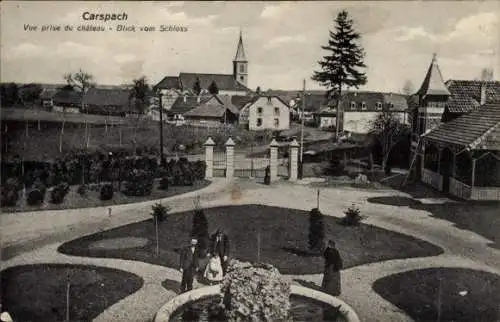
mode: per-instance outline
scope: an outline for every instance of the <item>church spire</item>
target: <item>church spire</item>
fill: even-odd
[[[242,32],[240,28],[239,42],[238,40],[238,42],[236,54],[234,60],[235,61],[241,62],[245,62],[246,60],[243,43],[242,36]]]
[[[440,95],[449,96],[450,93],[445,84],[439,67],[437,61],[437,54],[433,52],[433,57],[425,78],[419,91],[418,90],[418,94],[422,96],[433,95]]]

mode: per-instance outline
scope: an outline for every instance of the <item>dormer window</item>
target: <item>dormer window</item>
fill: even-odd
[[[366,104],[365,102],[362,102],[361,105],[362,110],[366,110],[367,109]]]
[[[389,105],[390,109],[394,109],[394,104],[393,103],[389,103]]]
[[[351,110],[355,110],[356,108],[356,102],[352,101],[351,104]]]
[[[377,102],[376,105],[376,109],[378,110],[382,110],[382,103],[381,102]]]

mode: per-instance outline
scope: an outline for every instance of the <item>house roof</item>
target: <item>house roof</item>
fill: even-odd
[[[240,110],[241,109],[247,104],[253,100],[255,96],[245,95],[246,96],[238,95],[235,95],[231,96],[231,102],[234,106]]]
[[[469,96],[460,94],[458,95],[453,95],[453,94],[446,103],[445,108],[448,112],[455,113],[467,113],[478,108],[481,105],[476,100]]]
[[[80,105],[82,96],[80,92],[74,90],[68,89],[59,89],[54,95],[52,99],[53,99],[55,105],[60,104],[69,104]]]
[[[233,75],[227,74],[213,74],[191,73],[183,73],[181,72],[179,76],[180,81],[182,88],[187,89],[192,89],[195,84],[197,79],[201,80],[200,81],[201,89],[208,89],[212,82],[215,81],[219,90],[242,91],[248,91],[249,89],[235,79]]]
[[[239,110],[237,106],[235,106],[232,102],[232,97],[229,95],[218,95],[216,96],[219,101],[225,108],[230,110],[233,114],[237,115],[239,114]]]
[[[474,99],[478,102],[482,101],[481,100],[481,87],[485,85],[486,103],[495,102],[500,102],[500,81],[491,81],[469,80],[448,80],[446,83],[447,86],[452,95],[457,95],[468,96]]]
[[[189,111],[184,114],[185,117],[221,117],[223,116],[226,109],[221,105],[216,105],[209,104],[205,105],[201,105]]]
[[[471,149],[480,149],[500,151],[500,103],[491,103],[482,106],[472,112],[463,115],[447,123],[442,124],[424,135],[424,138],[428,140],[454,144]]]
[[[85,96],[85,100],[86,104],[90,105],[101,106],[129,106],[130,101],[130,97],[131,91],[124,89],[118,89],[90,88]]]
[[[173,104],[169,112],[173,114],[183,114],[191,110],[212,99],[213,97],[212,95],[208,95],[200,96],[200,102],[198,102],[198,96],[190,95],[179,95]]]
[[[178,76],[166,76],[156,85],[154,87],[155,91],[157,89],[181,89],[182,87]]]
[[[404,111],[408,109],[408,103],[406,95],[393,93],[372,92],[366,91],[351,91],[353,92],[348,92],[342,95],[341,106],[345,112],[356,111],[367,112],[380,111],[381,109],[396,111]],[[352,109],[352,103],[355,102],[355,110]],[[363,103],[365,103],[364,108],[363,107]],[[379,102],[381,106],[378,105]]]
[[[450,95],[450,93],[444,82],[441,72],[436,59],[436,55],[434,55],[423,82],[418,92],[417,93],[422,96],[429,95]]]
[[[235,56],[234,61],[241,62],[246,62],[247,60],[245,55],[243,43],[242,38],[242,34],[240,30],[240,35]]]
[[[328,105],[328,100],[325,95],[326,95],[326,92],[316,92],[312,93],[310,92],[306,92],[305,105],[304,110],[306,111],[310,111],[315,112],[320,110]],[[297,99],[296,106],[298,106],[300,110],[301,108],[302,110],[302,97],[298,97]]]
[[[52,99],[58,91],[58,89],[54,88],[44,88],[42,91],[41,95],[40,93],[40,99],[44,100],[48,99]]]

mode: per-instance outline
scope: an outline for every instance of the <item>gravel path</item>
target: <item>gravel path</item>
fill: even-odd
[[[492,242],[472,232],[455,227],[453,223],[431,217],[429,212],[410,208],[368,203],[367,198],[383,196],[409,196],[403,193],[394,191],[360,191],[348,188],[322,188],[320,199],[320,210],[327,215],[341,217],[345,209],[355,202],[362,212],[370,214],[365,223],[416,237],[441,247],[446,251],[440,256],[387,261],[359,266],[344,270],[342,274],[342,293],[340,297],[356,310],[362,321],[412,321],[407,315],[382,298],[372,290],[372,283],[381,277],[418,268],[445,266],[472,268],[500,274],[500,252],[486,245]],[[163,304],[176,294],[172,291],[164,289],[160,284],[166,279],[180,281],[181,274],[174,269],[138,262],[113,259],[73,257],[57,253],[57,247],[64,241],[147,218],[152,201],[139,204],[115,206],[111,218],[107,217],[107,208],[85,214],[69,215],[73,219],[55,223],[54,227],[44,220],[62,218],[64,214],[36,213],[36,225],[32,214],[14,214],[20,218],[8,218],[7,226],[2,225],[1,234],[5,231],[4,242],[19,254],[2,262],[2,268],[29,263],[72,263],[89,264],[122,269],[141,276],[146,283],[140,290],[107,309],[94,321],[149,321]],[[281,183],[277,188],[246,182],[228,184],[225,180],[219,180],[205,189],[165,200],[175,212],[192,209],[194,197],[200,194],[204,208],[232,204],[259,204],[308,210],[316,205],[316,189],[306,186]],[[322,275],[289,276],[291,278],[320,284]],[[236,201],[231,193],[235,186],[240,186],[241,196]],[[33,247],[33,242],[44,240],[46,247]]]

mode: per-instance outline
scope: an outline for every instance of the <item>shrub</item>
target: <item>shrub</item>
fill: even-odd
[[[18,180],[14,178],[9,178],[1,188],[1,206],[3,207],[7,206],[8,207],[12,207],[16,205],[19,198],[19,194],[18,190],[19,184]]]
[[[169,184],[171,180],[172,179],[168,176],[165,176],[160,179],[159,188],[159,189],[164,190],[168,190]]]
[[[341,175],[345,173],[345,166],[343,162],[339,157],[335,156],[330,162],[328,167],[325,170],[325,174],[330,175],[337,176]]]
[[[70,189],[69,185],[65,182],[61,183],[52,189],[51,194],[51,203],[57,204],[61,204],[66,196]]]
[[[37,189],[39,188],[35,188],[28,192],[27,200],[26,200],[28,205],[33,206],[37,206],[41,205],[44,201],[45,197],[45,190]]]
[[[195,181],[196,180],[203,180],[205,177],[206,167],[206,163],[203,161],[197,161],[192,164],[193,168],[193,173]]]
[[[100,199],[104,201],[106,200],[110,200],[113,198],[114,190],[112,184],[105,184],[101,187],[100,194]]]
[[[158,222],[162,222],[166,220],[167,218],[168,212],[170,211],[170,207],[168,206],[164,206],[160,203],[156,203],[156,204],[152,206],[152,212],[151,214],[155,220],[158,220]]]
[[[360,211],[358,207],[357,207],[353,204],[352,206],[347,209],[344,213],[345,215],[342,219],[341,223],[347,226],[355,226],[359,225],[359,224],[363,218],[360,213]]]
[[[319,252],[322,248],[325,235],[323,215],[317,208],[313,208],[310,212],[309,217],[309,232],[308,237],[309,241],[308,245],[310,250]]]
[[[208,230],[208,221],[202,209],[196,209],[193,216],[192,229],[191,236],[198,239],[198,245],[202,253],[208,249],[208,241],[209,237]]]
[[[267,264],[250,264],[232,260],[222,284],[223,302],[226,314],[230,321],[290,321],[290,284],[288,280],[284,279],[276,268]]]
[[[88,187],[87,185],[83,184],[79,186],[77,190],[77,193],[82,196],[86,196],[87,195]]]
[[[143,170],[134,169],[130,174],[127,180],[124,193],[129,196],[145,196],[150,194],[153,188],[154,180],[154,176],[152,172]]]

